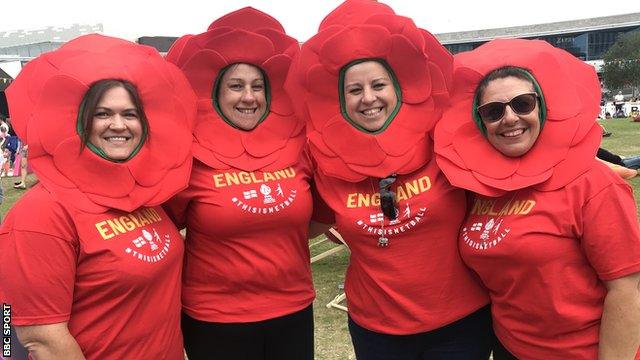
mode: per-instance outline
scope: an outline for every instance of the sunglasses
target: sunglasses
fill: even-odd
[[[538,97],[537,93],[526,93],[513,97],[509,102],[492,102],[482,105],[477,108],[477,112],[482,120],[490,123],[495,122],[503,118],[506,106],[510,107],[512,111],[519,115],[526,115],[532,112],[536,105]]]
[[[389,189],[392,184],[396,181],[396,173],[391,175],[379,181],[380,203],[381,210],[385,216],[391,220],[395,220],[397,218],[395,198],[395,193]]]

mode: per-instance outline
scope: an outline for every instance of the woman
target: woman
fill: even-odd
[[[286,35],[280,23],[268,15],[251,8],[243,8],[214,21],[204,34],[183,36],[171,49],[167,58],[183,70],[198,95],[198,115],[193,144],[195,161],[189,188],[177,196],[168,207],[176,221],[187,229],[185,273],[183,279],[183,329],[187,354],[190,359],[313,359],[313,314],[311,306],[315,295],[311,276],[307,232],[312,210],[310,186],[312,170],[305,148],[303,125],[294,115],[290,101],[282,88],[292,56],[298,51],[298,41]]]
[[[595,121],[599,108],[600,84],[593,68],[566,52],[541,41],[515,40],[496,40],[456,57],[455,80],[458,85],[451,110],[446,112],[435,132],[438,163],[454,185],[473,191],[468,216],[461,231],[459,245],[465,263],[476,271],[491,293],[494,330],[500,342],[493,359],[632,359],[640,342],[640,312],[638,287],[640,279],[640,240],[635,205],[630,187],[595,158],[601,136],[601,129]]]
[[[15,131],[29,144],[30,162],[40,181],[15,204],[0,229],[0,300],[12,305],[12,322],[20,339],[34,359],[94,359],[117,358],[153,359],[183,359],[180,325],[180,284],[183,250],[182,238],[159,204],[186,186],[191,165],[190,134],[195,116],[195,98],[184,76],[153,49],[118,39],[89,34],[69,42],[57,50],[43,55],[28,63],[7,91]]]
[[[337,227],[352,251],[347,272],[345,290],[349,305],[349,327],[357,359],[488,359],[491,334],[487,294],[460,259],[456,244],[456,237],[465,212],[464,193],[450,186],[432,158],[432,143],[429,134],[447,102],[451,76],[452,57],[432,35],[416,26],[410,19],[395,15],[389,7],[375,1],[346,1],[325,18],[318,33],[305,43],[291,73],[290,94],[296,94],[300,113],[306,116],[310,147],[318,168],[315,178],[319,193],[334,213]]]

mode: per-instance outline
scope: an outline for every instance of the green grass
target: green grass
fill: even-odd
[[[344,283],[344,275],[348,260],[348,251],[344,250],[314,263],[312,267],[317,296],[314,303],[316,359],[321,360],[336,360],[355,359],[347,327],[347,317],[345,312],[332,308],[326,308],[326,304],[343,291],[338,287]],[[610,119],[600,121],[612,134],[609,138],[603,138],[602,147],[622,156],[640,155],[640,123],[634,123],[627,119]],[[5,201],[0,207],[0,214],[4,215],[17,199],[23,194],[25,190],[16,190],[12,188],[14,181],[18,178],[3,178],[2,183],[5,189]],[[640,205],[637,201],[640,197],[640,178],[635,178],[629,181],[636,196],[636,204]],[[312,257],[336,245],[328,242],[312,248]],[[29,186],[35,182],[35,177],[31,174],[28,179]],[[317,242],[322,238],[310,239],[310,244]]]
[[[629,156],[640,155],[640,123],[633,122],[627,117],[622,119],[611,119],[601,120],[600,122],[612,135],[603,139],[601,147],[624,157]],[[637,207],[640,208],[640,177],[636,177],[628,181],[633,189]]]
[[[25,193],[26,190],[18,189],[13,188],[15,182],[20,181],[20,177],[2,177],[0,180],[0,186],[2,186],[4,190],[4,200],[2,204],[0,204],[0,216],[3,220],[10,207]],[[37,181],[35,175],[31,174],[27,176],[27,186],[30,187]]]

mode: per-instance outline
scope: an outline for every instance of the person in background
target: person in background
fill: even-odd
[[[624,117],[624,113],[623,109],[624,103],[624,96],[621,91],[618,91],[618,92],[614,97],[615,112],[614,117]]]
[[[14,184],[14,189],[20,189],[24,190],[27,188],[26,183],[26,179],[28,171],[28,164],[27,160],[28,152],[28,145],[21,141],[21,145],[19,150],[20,154],[20,181]]]
[[[301,52],[292,66],[287,86],[299,113],[306,121],[311,152],[317,164],[315,177],[318,191],[335,216],[335,224],[351,251],[345,286],[349,310],[348,325],[357,358],[365,360],[410,359],[488,359],[492,340],[488,295],[474,274],[462,263],[456,244],[457,234],[465,213],[465,193],[449,185],[432,156],[432,139],[429,134],[449,100],[453,57],[430,33],[417,27],[410,18],[397,15],[385,4],[366,0],[348,0],[325,17],[317,33],[302,45]]]
[[[460,252],[466,264],[478,274],[490,294],[494,328],[498,341],[493,353],[493,359],[634,359],[640,340],[640,237],[634,198],[630,186],[594,157],[603,132],[595,120],[599,110],[600,85],[593,67],[543,40],[493,40],[472,51],[455,55],[454,79],[457,85],[450,109],[445,112],[435,131],[437,161],[452,184],[471,191],[467,216],[459,235]]]
[[[312,281],[308,243],[308,231],[313,208],[311,186],[313,166],[308,156],[302,122],[295,116],[290,99],[282,88],[293,56],[299,51],[298,41],[288,36],[280,23],[269,15],[252,8],[243,8],[216,19],[205,33],[180,37],[169,51],[167,59],[180,67],[189,80],[199,98],[198,117],[194,133],[194,163],[189,188],[176,196],[165,206],[180,227],[186,227],[186,254],[183,281],[183,311],[182,322],[186,352],[190,360],[202,359],[311,360],[314,356],[312,304],[315,294]]]
[[[99,35],[85,35],[29,62],[6,91],[15,130],[29,145],[31,166],[41,181],[25,193],[11,209],[0,228],[0,301],[12,305],[12,324],[31,359],[183,359],[183,345],[180,327],[180,284],[183,255],[183,239],[160,205],[187,185],[192,160],[190,151],[191,133],[196,111],[194,94],[184,76],[153,49],[123,40]]]

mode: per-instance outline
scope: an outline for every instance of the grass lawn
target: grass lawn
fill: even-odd
[[[612,135],[603,139],[601,147],[624,157],[629,156],[640,155],[640,123],[636,123],[627,118],[622,119],[610,119],[599,121]],[[640,208],[640,177],[635,177],[629,181],[634,191],[636,202],[636,206]]]
[[[343,290],[338,287],[344,283],[344,274],[348,261],[348,252],[344,250],[314,263],[312,267],[317,294],[317,298],[314,303],[315,325],[316,359],[321,360],[336,360],[355,359],[347,328],[346,313],[336,309],[329,309],[324,306]],[[640,123],[634,123],[627,119],[610,119],[600,121],[612,134],[609,138],[603,138],[602,147],[622,156],[640,155]],[[3,217],[11,206],[24,192],[23,190],[16,190],[12,188],[15,178],[2,178],[2,184],[5,189],[5,201],[0,207],[0,213]],[[312,248],[312,257],[336,245],[330,243],[324,243]],[[640,178],[635,178],[629,181],[636,196],[636,205],[640,196]],[[35,177],[31,174],[28,179],[28,184],[33,184]],[[320,237],[309,241],[313,244],[321,239]]]

